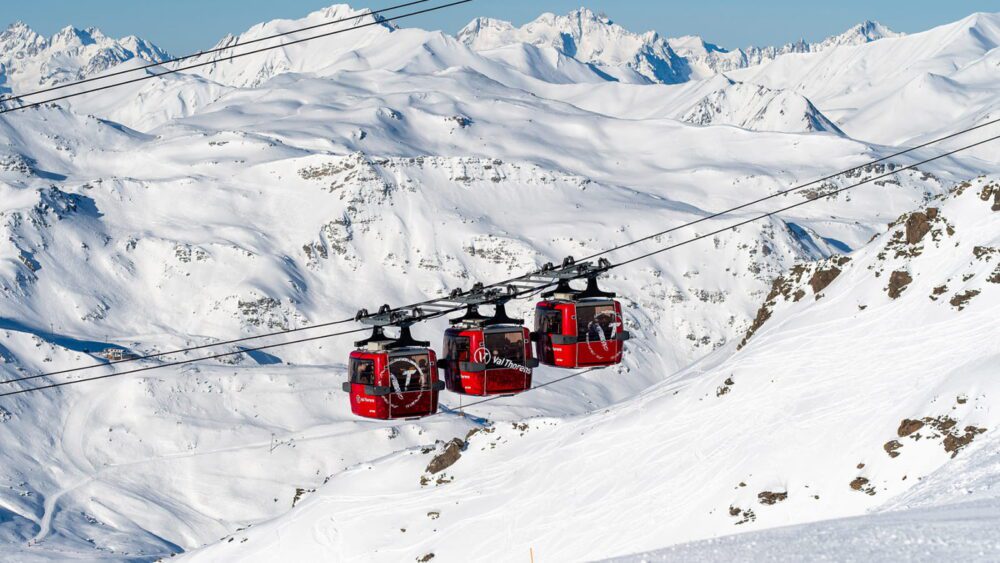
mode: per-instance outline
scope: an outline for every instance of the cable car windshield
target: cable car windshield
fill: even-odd
[[[349,363],[350,382],[365,385],[374,385],[375,381],[375,364],[373,360],[358,359],[352,358]]]
[[[576,311],[578,334],[579,339],[591,342],[609,340],[613,338],[619,325],[616,311],[613,303],[598,305],[577,305]]]
[[[523,333],[520,329],[512,332],[498,333],[485,333],[484,338],[484,345],[489,353],[489,362],[486,367],[493,369],[511,368],[513,363],[519,366],[525,365],[525,347]]]
[[[535,328],[537,332],[549,334],[562,334],[562,313],[557,310],[553,310],[538,308],[535,314]]]
[[[388,368],[391,388],[395,392],[421,391],[431,389],[430,359],[427,353],[422,354],[398,355],[390,356]]]

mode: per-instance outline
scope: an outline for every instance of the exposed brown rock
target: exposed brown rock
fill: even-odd
[[[994,201],[992,208],[991,206],[992,211],[1000,211],[1000,185],[990,184],[985,186],[980,194],[980,198],[984,201],[988,201],[992,195]]]
[[[841,272],[840,268],[834,267],[827,269],[820,269],[816,271],[810,280],[809,283],[813,290],[814,294],[818,294],[837,278]]]
[[[734,524],[739,525],[756,520],[756,516],[752,509],[743,509],[733,506],[729,506],[729,512],[730,516],[737,517],[741,517],[741,519]]]
[[[777,277],[772,284],[772,287],[741,342],[737,347],[738,350],[743,348],[749,340],[772,315],[775,306],[782,296],[786,301],[799,302],[806,294],[802,287],[806,275],[812,267],[802,263],[791,268],[786,275]],[[851,261],[851,257],[836,255],[825,261],[817,263],[816,269],[808,282],[815,295],[826,288],[842,271],[842,267]],[[823,268],[824,263],[829,267]]]
[[[858,477],[851,481],[850,485],[851,489],[863,492],[873,497],[876,494],[873,486],[870,485],[868,479],[863,477]]]
[[[298,502],[302,499],[305,494],[315,492],[315,489],[296,488],[295,494],[292,500],[292,507],[294,508]]]
[[[911,214],[906,221],[905,228],[905,236],[907,244],[916,244],[920,242],[927,233],[932,229],[929,220],[937,216],[937,208],[929,208],[926,213],[922,212],[915,212]]]
[[[773,307],[774,302],[769,300],[762,305],[743,339],[738,346],[737,349],[741,349],[746,345],[748,341],[763,324],[771,317],[772,313],[771,307]],[[776,279],[776,284],[779,282]]]
[[[966,426],[963,435],[950,434],[946,436],[943,443],[946,452],[951,453],[953,458],[957,456],[959,451],[972,442],[976,435],[984,433],[987,429],[971,426]]]
[[[973,254],[976,258],[982,260],[985,256],[989,260],[988,256],[999,253],[1000,249],[992,247],[982,246],[977,246],[973,248]]]
[[[772,505],[787,499],[788,493],[786,492],[777,492],[765,491],[758,494],[758,498],[761,504]]]
[[[943,285],[936,287],[932,290],[932,294],[928,297],[932,300],[936,301],[940,295],[945,294],[948,290],[947,285]]]
[[[935,417],[925,417],[921,420],[906,419],[902,421],[898,431],[899,437],[910,436],[916,440],[922,437],[917,431],[926,427],[930,429],[924,437],[928,439],[937,439],[943,437],[942,445],[945,451],[955,457],[965,447],[972,442],[977,435],[984,433],[986,429],[973,426],[967,426],[962,430],[958,430],[958,421],[946,415]],[[894,452],[902,447],[898,441],[894,440],[885,444],[884,448],[891,457],[895,457]],[[968,400],[960,395],[957,399],[958,404],[964,404]]]
[[[890,298],[895,299],[899,297],[906,288],[913,280],[909,273],[905,271],[895,271],[890,275],[889,284],[887,290]]]
[[[730,392],[732,387],[735,383],[731,376],[725,380],[723,385],[717,388],[717,398]]]
[[[963,293],[953,296],[949,303],[960,311],[964,309],[967,304],[972,298],[981,293],[979,290],[968,290]]]
[[[898,457],[900,454],[897,450],[901,449],[903,446],[898,440],[892,440],[883,445],[883,447],[887,454],[892,458]]]
[[[458,438],[454,438],[446,444],[442,453],[433,458],[427,467],[427,472],[434,474],[441,472],[456,463],[461,456],[461,452],[465,445],[464,441]]]
[[[925,424],[922,420],[904,419],[901,423],[897,431],[898,435],[901,437],[907,436],[921,429]]]

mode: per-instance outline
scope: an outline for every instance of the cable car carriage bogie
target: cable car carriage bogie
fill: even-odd
[[[569,273],[560,279],[554,290],[541,294],[544,299],[535,306],[535,330],[530,337],[536,344],[536,351],[539,361],[543,364],[563,368],[597,367],[615,365],[622,361],[624,350],[624,342],[630,339],[630,334],[624,327],[622,309],[614,293],[602,291],[597,284],[598,275],[610,268],[610,263],[601,258],[597,267],[588,269],[586,290],[575,290],[569,284],[570,279],[580,276]],[[564,271],[574,265],[571,257],[562,262]]]
[[[348,380],[343,385],[343,390],[350,395],[352,413],[362,417],[385,420],[396,419],[418,418],[436,413],[438,409],[439,392],[444,389],[444,382],[439,380],[436,355],[427,342],[415,340],[411,334],[409,321],[386,322],[384,317],[371,318],[359,312],[358,319],[375,325],[371,336],[367,339],[355,342],[357,349],[350,354]],[[400,327],[400,338],[391,338],[384,333],[383,327],[391,324]],[[380,313],[388,313],[388,306],[384,306]]]
[[[533,369],[538,366],[538,361],[533,357],[529,330],[523,326],[524,320],[509,317],[504,306],[517,291],[510,287],[507,295],[474,293],[464,296],[454,296],[468,305],[463,316],[450,320],[451,327],[446,330],[444,338],[444,357],[437,364],[445,373],[445,382],[448,390],[459,394],[480,396],[517,394],[531,388]],[[485,317],[478,312],[478,305],[492,301],[496,310],[492,317]]]

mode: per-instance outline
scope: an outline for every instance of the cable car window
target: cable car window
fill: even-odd
[[[536,309],[535,319],[536,325],[536,332],[547,333],[562,334],[562,315],[561,311],[556,310]]]
[[[618,324],[618,320],[614,305],[609,303],[604,305],[577,305],[576,310],[578,338],[584,340],[592,342],[609,340],[615,335]]]
[[[374,385],[375,381],[375,364],[373,360],[356,359],[352,358],[350,361],[349,371],[350,375],[350,382],[365,385]]]
[[[431,388],[429,355],[425,354],[413,354],[411,355],[390,356],[388,369],[390,376],[390,385],[394,392],[420,391],[427,390]]]
[[[469,353],[470,345],[469,338],[465,337],[456,337],[451,336],[446,337],[445,352],[445,357],[451,361],[469,361]]]
[[[484,344],[489,353],[489,359],[488,368],[510,368],[514,365],[525,365],[525,349],[523,332],[519,330],[514,332],[496,333],[485,333],[484,338]]]

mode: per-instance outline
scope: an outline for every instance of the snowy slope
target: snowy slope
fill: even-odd
[[[777,280],[778,300],[788,283],[788,307],[779,308],[741,351],[721,350],[629,401],[584,416],[535,418],[511,424],[498,408],[474,407],[472,412],[495,423],[467,437],[460,459],[437,476],[425,470],[435,451],[408,450],[340,473],[284,517],[236,534],[234,539],[193,554],[192,560],[296,558],[390,560],[418,558],[432,552],[437,560],[521,560],[531,548],[538,557],[557,560],[592,559],[720,534],[863,513],[966,455],[964,450],[996,428],[998,418],[994,408],[1000,350],[995,340],[976,337],[999,330],[1000,216],[980,195],[996,188],[996,177],[977,181],[938,201],[919,214],[908,214],[861,252],[809,266],[813,273],[836,270],[838,274]],[[913,278],[898,296],[886,289],[892,271],[906,271]],[[924,354],[927,334],[934,337],[935,355]]]
[[[440,560],[503,559],[501,544],[533,546],[545,559],[611,557],[726,533],[859,514],[908,491],[915,478],[894,482],[897,468],[922,476],[948,462],[939,439],[904,443],[899,458],[877,460],[902,418],[942,415],[947,393],[968,395],[955,420],[991,430],[993,343],[959,338],[996,322],[995,255],[974,248],[995,247],[996,215],[977,196],[991,180],[976,180],[961,195],[937,200],[962,182],[997,170],[997,151],[953,156],[614,272],[606,284],[621,293],[633,341],[625,364],[475,410],[496,428],[476,435],[445,486],[419,486],[434,443],[462,436],[485,422],[449,414],[424,421],[381,423],[354,419],[339,389],[352,336],[0,400],[0,552],[9,558],[150,557],[201,549],[209,559],[372,553],[387,560],[436,552]],[[111,344],[146,353],[350,317],[358,307],[406,303],[525,271],[567,255],[585,255],[895,151],[848,137],[806,97],[721,76],[671,85],[615,82],[604,63],[583,62],[550,45],[519,42],[478,51],[443,33],[376,25],[362,32],[211,66],[0,118],[0,372],[4,378],[90,364],[93,352]],[[613,256],[621,259],[876,175],[996,132],[984,131],[682,231]],[[948,222],[920,256],[877,256],[893,234],[868,242],[903,213],[936,205]],[[749,508],[759,489],[785,484],[797,487],[787,501],[755,511],[757,519],[735,529],[727,503]],[[821,300],[794,298],[835,254],[856,251]],[[239,36],[246,39],[364,11],[336,5],[298,20],[264,23]],[[918,364],[930,390],[885,408],[891,379],[909,377]],[[933,321],[949,339],[921,340],[891,331]],[[789,412],[817,433],[802,450],[786,447],[799,428],[788,424]],[[911,287],[891,301],[884,291],[894,271],[906,269]],[[844,487],[861,474],[879,487],[875,498]],[[818,347],[830,340],[851,353],[849,366]],[[811,456],[832,439],[843,460]],[[656,530],[638,525],[676,505]],[[417,329],[436,343],[444,320]],[[831,365],[802,375],[801,357]],[[962,107],[958,94],[939,99],[943,111]],[[985,86],[992,80],[988,66],[969,70]],[[540,368],[538,382],[553,381],[563,372]],[[808,500],[804,486],[822,489],[822,504]],[[949,303],[976,289],[963,312]],[[512,312],[530,316],[532,303],[518,302]],[[296,549],[270,538],[300,536]],[[403,510],[378,493],[399,493]],[[944,381],[956,357],[967,364]],[[623,30],[621,54],[636,46]],[[444,394],[447,409],[460,407],[459,398]],[[775,278],[794,284],[774,295]],[[879,374],[856,367],[878,361]],[[940,281],[928,269],[946,263]],[[499,520],[500,534],[481,536]],[[942,351],[929,358],[918,345]],[[861,456],[869,472],[853,470]],[[60,382],[96,372],[51,378]]]
[[[943,559],[979,560],[1000,553],[1000,541],[996,534],[1000,512],[1000,500],[997,495],[1000,472],[1000,435],[993,431],[982,438],[981,443],[970,446],[967,453],[933,473],[904,495],[902,500],[889,503],[889,507],[867,515],[724,537],[681,545],[659,551],[611,559],[615,561],[712,561],[750,558],[780,561],[793,561],[805,559],[938,561]]]
[[[945,128],[972,123],[989,115],[996,115],[997,49],[1000,44],[1000,14],[978,13],[956,22],[904,37],[892,38],[856,46],[845,46],[816,53],[784,57],[767,64],[733,73],[733,78],[777,89],[791,89],[807,97],[851,135],[884,143],[899,143],[933,137]]]

